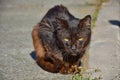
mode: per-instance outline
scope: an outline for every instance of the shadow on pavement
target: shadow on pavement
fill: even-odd
[[[110,23],[119,27],[120,29],[120,21],[118,20],[109,20],[109,24]]]
[[[36,60],[36,52],[34,51],[33,50],[30,54],[31,58],[34,60]],[[36,66],[37,65],[42,69],[49,72],[48,70],[47,70],[36,62]],[[52,73],[52,72],[51,71],[51,73]],[[1,77],[1,76],[0,75],[0,77]],[[1,79],[0,78],[0,80],[1,80]]]
[[[34,51],[33,50],[30,54],[30,55],[32,58],[32,59],[36,60],[36,52]]]

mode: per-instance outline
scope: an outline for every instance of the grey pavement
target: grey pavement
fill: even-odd
[[[90,47],[90,60],[89,64],[91,69],[99,69],[99,71],[95,73],[92,74],[93,77],[97,77],[101,76],[103,79],[101,80],[120,80],[120,0],[111,0],[107,3],[104,3],[98,17],[98,19],[96,23],[96,27],[93,30],[92,39]]]
[[[67,75],[55,74],[49,73],[41,69],[35,62],[31,57],[30,54],[34,50],[32,42],[31,33],[32,30],[34,25],[38,23],[40,21],[47,11],[47,10],[57,4],[62,4],[68,7],[68,8],[72,14],[79,18],[81,18],[88,14],[93,15],[93,12],[94,14],[96,8],[95,4],[97,4],[98,0],[0,0],[0,80],[69,80],[71,79],[71,75]]]

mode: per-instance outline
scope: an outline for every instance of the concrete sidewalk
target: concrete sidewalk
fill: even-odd
[[[31,57],[30,54],[34,50],[32,42],[31,33],[32,30],[34,25],[38,23],[46,13],[48,10],[50,8],[57,4],[62,4],[68,7],[68,8],[72,14],[79,18],[82,18],[88,14],[93,15],[96,9],[96,4],[98,4],[98,0],[0,0],[0,80],[70,80],[71,78],[71,76],[70,75],[66,75],[56,74],[49,73],[41,69],[35,62]]]
[[[93,30],[92,39],[90,49],[90,62],[89,64],[91,69],[99,69],[99,71],[95,73],[92,74],[93,77],[97,77],[101,76],[103,79],[101,80],[120,80],[120,0],[110,0],[109,3],[107,3],[103,4],[102,10],[100,11],[96,25],[96,26]]]

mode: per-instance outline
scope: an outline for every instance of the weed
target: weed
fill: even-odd
[[[105,1],[103,0],[99,0],[99,4],[96,5],[96,9],[92,16],[93,20],[92,18],[92,25],[91,23],[92,27],[92,29],[95,25],[95,23],[96,21],[100,10],[103,2]]]

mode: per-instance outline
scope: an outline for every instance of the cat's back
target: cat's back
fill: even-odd
[[[66,20],[68,20],[72,18],[73,18],[75,17],[71,15],[66,7],[62,5],[56,5],[56,6],[48,10],[47,14],[45,15],[43,19],[47,19],[46,18],[51,20],[55,20],[56,17],[62,18]]]

